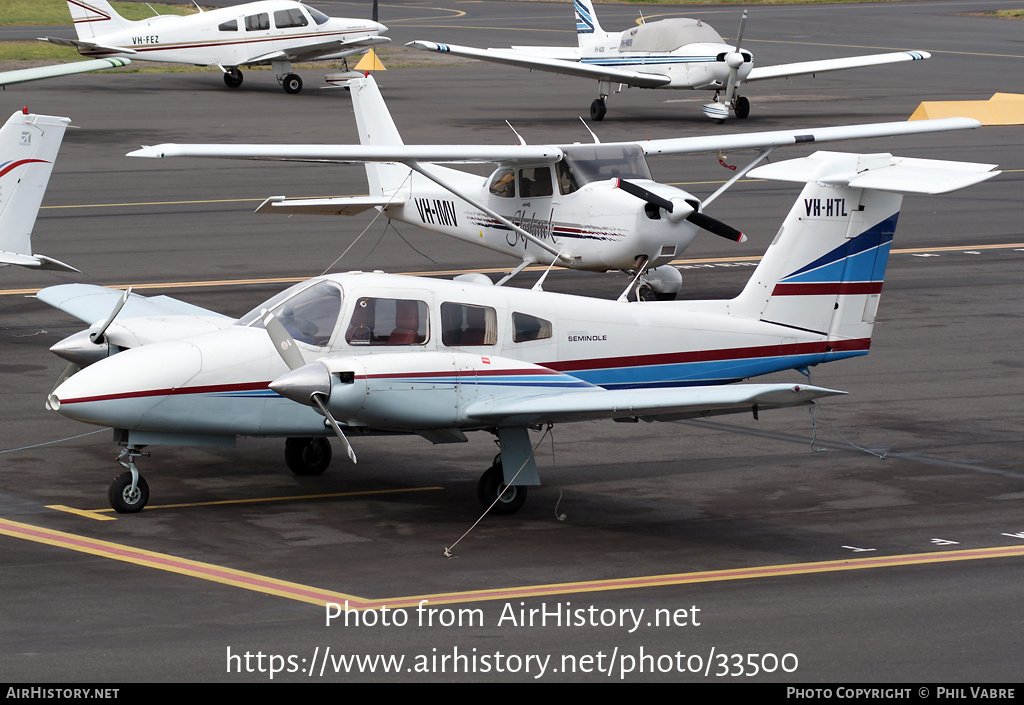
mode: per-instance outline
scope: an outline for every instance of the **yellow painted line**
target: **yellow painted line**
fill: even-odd
[[[443,490],[442,486],[351,492],[316,494],[227,500],[159,505],[147,505],[143,511],[149,512],[160,509],[187,508],[273,502],[284,502],[349,497],[354,497]],[[102,521],[116,520],[116,517],[103,516],[115,512],[112,508],[89,510],[76,509],[62,505],[47,505],[48,508]]]
[[[194,288],[240,286],[270,284],[292,284],[307,280],[310,276],[294,277],[262,278],[149,283],[104,285],[108,288],[123,290],[130,286],[135,290],[170,290]],[[951,246],[893,249],[891,254],[903,254],[984,250],[995,250],[1024,248],[1024,242],[1006,244]],[[395,274],[410,276],[452,276],[472,272],[497,274],[510,272],[510,267],[440,270],[413,272],[396,272]],[[741,262],[760,262],[761,256],[757,256],[680,259],[670,262],[674,266],[682,266],[695,264]],[[38,293],[38,288],[0,290],[0,296],[32,296]],[[524,271],[541,271],[548,269],[546,265],[527,267]]]
[[[350,607],[355,609],[414,608],[424,599],[434,605],[541,597],[737,580],[743,580],[826,573],[862,569],[881,568],[997,558],[1024,557],[1024,546],[1020,545],[838,560],[614,579],[585,581],[383,598],[363,598],[159,553],[7,520],[0,518],[0,534],[89,554],[318,605],[348,601]]]

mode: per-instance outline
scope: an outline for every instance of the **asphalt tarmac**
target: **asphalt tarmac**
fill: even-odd
[[[119,469],[109,434],[45,411],[44,397],[64,365],[46,348],[83,326],[31,297],[37,288],[67,282],[126,285],[238,316],[298,278],[354,269],[425,273],[509,269],[515,262],[408,226],[387,229],[369,215],[347,218],[258,216],[251,212],[267,196],[359,195],[367,191],[362,167],[124,158],[139,145],[166,142],[355,142],[348,92],[320,87],[321,68],[300,70],[307,85],[299,96],[285,95],[269,72],[249,71],[241,90],[228,91],[217,72],[92,74],[10,87],[0,95],[8,109],[73,117],[35,228],[34,250],[80,267],[81,276],[4,268],[0,285],[0,680],[15,682],[275,681],[594,681],[928,683],[1019,682],[1024,556],[1024,464],[1021,459],[1024,244],[1020,214],[1024,128],[1008,127],[838,145],[831,149],[998,163],[1005,173],[965,192],[904,200],[870,355],[813,369],[813,383],[849,391],[811,415],[805,410],[667,424],[587,423],[557,426],[538,448],[542,481],[520,513],[479,522],[475,483],[496,452],[489,436],[435,448],[420,438],[358,439],[359,465],[348,465],[336,445],[334,465],[322,477],[293,477],[284,466],[281,440],[241,438],[236,449],[154,448],[139,464],[151,487],[150,506],[141,514],[116,517],[106,510],[106,486]],[[607,119],[591,126],[604,141],[903,120],[924,100],[986,99],[996,92],[1022,92],[1020,23],[971,14],[1015,5],[1008,1],[752,7],[745,41],[761,65],[905,48],[931,51],[929,61],[750,86],[751,117],[717,127],[701,116],[704,95],[630,89],[611,97]],[[451,4],[383,3],[380,11],[395,46],[379,52],[389,70],[377,77],[406,143],[511,143],[507,120],[531,143],[588,141],[580,120],[597,92],[592,82],[470,62],[449,62],[400,48],[413,38],[486,46],[572,43],[568,4],[480,2]],[[680,262],[686,298],[731,297],[747,277],[799,192],[789,184],[743,181],[708,211],[749,233],[746,245],[699,238]],[[650,160],[656,177],[705,198],[730,174],[708,156]],[[628,281],[620,274],[553,273],[546,288],[614,298]],[[657,6],[647,16],[702,16],[728,38],[736,31],[739,8]],[[637,6],[598,6],[605,29],[622,29],[637,18]],[[336,618],[328,623],[324,601],[377,609]],[[367,14],[351,3],[319,2],[329,14]],[[806,381],[795,371],[772,380]]]

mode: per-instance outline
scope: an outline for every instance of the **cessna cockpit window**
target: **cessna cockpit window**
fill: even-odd
[[[515,198],[515,171],[511,168],[504,167],[496,170],[491,177],[489,185],[489,192],[496,196],[506,198]]]
[[[534,197],[550,197],[553,193],[550,168],[546,166],[542,167],[532,167],[524,168],[519,170],[519,180],[520,198],[523,199]]]
[[[251,31],[266,30],[270,28],[269,13],[260,13],[245,17],[245,25],[246,31]]]
[[[230,20],[219,25],[219,31],[238,31],[238,20]]]
[[[347,328],[345,336],[346,342],[354,346],[397,346],[422,345],[426,343],[428,338],[428,308],[426,302],[415,300],[362,297],[358,299]]]
[[[517,343],[535,340],[547,339],[552,337],[552,327],[550,322],[532,315],[515,312],[512,314],[513,324],[513,341]]]
[[[556,163],[555,167],[556,171],[556,179],[558,183],[560,195],[564,195],[575,192],[580,187],[575,176],[567,163],[563,160]]]
[[[237,325],[264,328],[261,313],[265,310],[271,311],[296,341],[319,347],[327,346],[337,325],[343,298],[341,289],[334,283],[327,281],[319,281],[311,285],[307,282],[289,288],[254,309],[238,320]]]
[[[646,162],[643,151],[638,145],[613,145],[589,144],[563,147],[565,165],[575,176],[579,187],[594,181],[600,181],[616,178],[651,180],[652,175]]]
[[[274,22],[276,27],[280,29],[306,26],[308,21],[302,11],[297,8],[282,10],[274,12]]]
[[[497,318],[495,308],[455,303],[442,303],[440,308],[442,327],[442,344],[449,347],[493,345],[497,343]]]
[[[302,7],[306,9],[317,25],[322,25],[328,21],[330,17],[324,13],[303,3]]]

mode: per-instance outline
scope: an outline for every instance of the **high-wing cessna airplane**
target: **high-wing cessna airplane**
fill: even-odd
[[[608,97],[614,84],[643,88],[714,90],[714,101],[703,106],[705,116],[720,123],[732,114],[741,119],[748,117],[750,106],[748,99],[739,95],[737,89],[744,83],[773,78],[780,78],[930,58],[926,51],[908,51],[795,63],[755,68],[752,53],[741,46],[747,15],[744,10],[736,42],[730,45],[710,26],[699,20],[675,18],[646,23],[622,32],[607,32],[602,29],[590,0],[574,0],[578,47],[515,46],[508,48],[482,49],[418,40],[407,45],[423,50],[445,53],[542,71],[596,79],[599,86],[599,97],[593,101],[590,111],[593,120],[602,120],[606,114]]]
[[[29,114],[25,109],[13,114],[0,130],[0,266],[13,265],[35,268],[79,272],[76,268],[44,255],[32,254],[31,237],[38,212],[67,126],[71,122],[69,118]]]
[[[286,92],[299,93],[303,80],[291,70],[291,62],[342,59],[389,40],[379,35],[388,29],[375,21],[331,17],[305,4],[288,0],[265,0],[183,16],[167,14],[133,22],[123,18],[104,0],[67,0],[78,40],[48,37],[40,39],[64,46],[72,46],[85,56],[127,56],[134,60],[156,61],[218,67],[223,71],[225,84],[234,89],[244,81],[240,66],[269,65]]]
[[[274,196],[257,209],[259,213],[353,215],[375,207],[394,219],[480,245],[522,261],[511,277],[532,263],[551,264],[586,271],[627,270],[639,275],[632,297],[672,299],[683,282],[678,271],[667,264],[680,254],[702,229],[735,241],[746,239],[741,232],[701,212],[712,201],[778,147],[865,137],[876,137],[976,126],[974,121],[959,119],[920,121],[768,132],[737,135],[569,145],[405,145],[372,77],[350,81],[350,87],[361,145],[159,145],[132,152],[131,156],[159,157],[184,156],[295,160],[317,162],[365,162],[371,195],[366,197],[290,200]],[[711,151],[757,149],[757,156],[703,203],[688,192],[653,181],[645,156]],[[496,170],[487,179],[429,162],[498,162]]]
[[[110,485],[109,498],[117,512],[140,511],[150,492],[134,461],[148,445],[233,445],[237,436],[284,436],[287,465],[298,474],[321,474],[330,462],[332,431],[356,460],[349,438],[380,433],[415,433],[435,443],[463,442],[469,430],[495,433],[501,454],[479,480],[478,493],[483,506],[510,513],[522,506],[528,486],[540,484],[528,429],[538,425],[595,419],[664,420],[761,411],[803,404],[842,392],[801,384],[730,384],[754,376],[867,354],[902,193],[944,193],[994,177],[993,165],[817,151],[809,157],[758,167],[756,177],[806,183],[801,194],[743,291],[732,300],[649,302],[613,301],[470,282],[359,272],[323,276],[292,286],[236,320],[165,297],[144,298],[87,284],[44,288],[37,297],[91,325],[51,349],[71,362],[47,399],[47,407],[73,419],[114,428],[124,472]]]

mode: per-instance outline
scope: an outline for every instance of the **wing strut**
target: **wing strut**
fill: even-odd
[[[409,160],[402,162],[407,166],[480,210],[494,218],[531,242],[554,256],[556,262],[569,266],[575,261],[571,256],[562,254],[562,252],[513,223],[508,219],[457,190],[430,172],[422,168],[418,162]]]
[[[758,164],[767,157],[774,151],[775,146],[760,149],[754,159],[741,169],[739,170],[726,182],[710,196],[702,201],[702,208],[705,207],[723,193]]]

